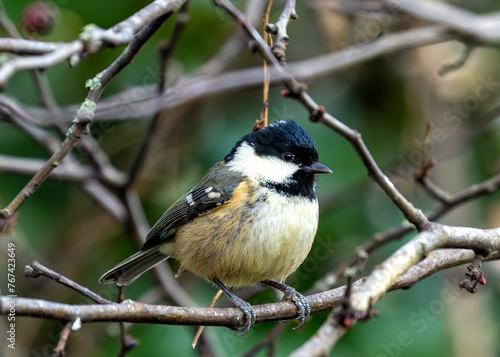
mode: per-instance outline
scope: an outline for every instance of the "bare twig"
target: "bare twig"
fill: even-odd
[[[408,289],[423,280],[439,271],[461,265],[465,264],[472,261],[474,257],[474,253],[472,250],[464,249],[437,249],[428,254],[426,258],[422,260],[410,268],[402,275],[401,275],[391,287],[389,291],[400,289]],[[497,252],[497,257],[500,257],[500,252]],[[488,258],[494,259],[492,256]]]
[[[432,223],[428,228],[417,235],[409,242],[400,248],[382,263],[375,268],[367,279],[365,285],[352,295],[351,302],[352,307],[360,313],[356,318],[363,318],[362,314],[368,310],[369,306],[379,300],[388,289],[392,286],[399,276],[403,274],[412,266],[429,254],[433,250],[439,248],[461,248],[472,249],[476,251],[484,250],[493,251],[500,249],[500,240],[493,237],[500,233],[500,229],[486,230],[482,230],[473,228],[455,227],[448,226]]]
[[[260,130],[268,126],[268,118],[269,96],[269,70],[268,65],[266,59],[263,59],[263,107],[260,113],[259,119],[255,121],[253,125],[252,132]],[[263,16],[264,28],[268,26],[269,16],[273,1],[269,0],[269,2],[265,13]],[[272,39],[270,33],[264,33],[263,35],[266,45],[272,45]]]
[[[19,297],[16,300],[16,316],[27,316],[67,321],[80,317],[82,323],[107,321],[114,322],[148,323],[184,325],[224,326],[236,330],[243,318],[242,312],[235,308],[196,308],[142,304],[134,302],[124,302],[120,304],[94,305],[71,305]],[[264,322],[295,318],[297,314],[296,307],[292,302],[280,302],[271,304],[253,306],[258,317],[257,322]],[[330,310],[345,292],[340,288],[313,296],[309,296],[308,300],[314,314]],[[9,314],[8,298],[3,296],[0,299],[0,314]]]
[[[196,333],[192,343],[192,347],[195,348],[202,333],[204,329],[204,326],[199,326]],[[213,307],[220,296],[221,296],[223,292],[220,288],[217,293],[215,295],[212,301],[209,306],[209,308],[213,308]]]
[[[72,289],[84,296],[99,304],[112,304],[113,302],[103,298],[90,290],[67,278],[44,266],[37,261],[33,261],[31,265],[27,265],[25,268],[25,277],[36,278],[40,276],[44,276],[54,280],[59,283]]]
[[[487,283],[484,277],[484,274],[481,269],[482,262],[484,261],[486,254],[482,254],[475,254],[474,258],[467,268],[468,272],[465,274],[466,278],[459,284],[460,288],[464,289],[471,293],[476,293],[478,283],[483,285]]]
[[[52,354],[52,357],[62,357],[66,356],[65,349],[70,332],[74,322],[72,321],[71,321],[66,323],[61,331],[59,339],[57,344]]]
[[[478,40],[490,43],[497,43],[500,39],[500,14],[496,13],[487,15],[478,15],[447,3],[438,2],[405,0],[384,0],[388,5],[420,19],[442,24],[452,29],[467,35],[477,38]]]
[[[118,354],[118,357],[122,357],[124,356],[130,351],[138,345],[138,341],[132,336],[126,332],[125,326],[126,325],[122,322],[119,323],[120,333],[120,350]]]
[[[0,68],[0,87],[4,85],[11,76],[17,71],[29,69],[44,69],[55,65],[65,60],[70,59],[70,64],[74,65],[85,56],[98,51],[105,47],[111,46],[115,47],[131,42],[135,34],[139,32],[143,27],[164,15],[169,16],[176,11],[184,4],[186,0],[156,0],[125,20],[106,30],[101,29],[95,25],[88,25],[83,28],[78,40],[69,43],[52,45],[50,50],[51,44],[41,45],[37,44],[32,47],[39,53],[43,52],[44,54],[26,57],[21,57],[10,60],[4,63]],[[26,53],[33,43],[25,40],[17,39],[17,42],[7,41],[3,44],[5,49],[10,49],[14,50],[18,53]],[[48,48],[51,52],[46,52]]]
[[[25,175],[31,175],[35,174],[45,161],[38,159],[15,157],[0,154],[0,173],[7,173]],[[84,166],[69,166],[63,163],[55,170],[51,178],[61,179],[69,181],[80,182],[91,178],[94,176],[94,172],[91,168]]]
[[[15,72],[30,69],[43,69],[51,67],[58,63],[68,59],[72,56],[83,51],[85,47],[83,41],[76,41],[60,46],[56,51],[52,51],[42,55],[27,57],[19,57],[6,62],[0,67],[0,87],[3,87],[8,80]],[[11,40],[14,41],[21,41],[19,40]]]
[[[273,45],[271,49],[273,53],[282,65],[286,65],[286,56],[287,46],[289,42],[289,37],[287,33],[287,29],[288,23],[290,19],[297,19],[298,16],[295,10],[295,0],[287,0],[285,4],[284,8],[281,14],[276,23],[270,23],[266,24],[265,30],[269,33],[276,34],[276,40]]]
[[[434,185],[428,178],[421,183],[426,187],[428,191],[433,192],[433,196],[438,196],[442,199],[439,200],[445,204],[431,216],[433,220],[440,217],[450,209],[458,205],[467,201],[478,197],[496,192],[500,187],[500,173],[479,184],[474,185],[454,195],[453,196]]]
[[[169,41],[160,45],[159,51],[160,61],[160,80],[158,86],[158,93],[162,93],[166,89],[167,71],[168,73],[169,62],[174,51],[189,20],[188,6],[189,2],[185,2],[182,6],[178,12],[176,18],[175,26],[170,37]]]

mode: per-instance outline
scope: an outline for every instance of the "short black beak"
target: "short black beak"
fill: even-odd
[[[332,173],[332,172],[329,168],[324,165],[321,164],[317,162],[311,165],[302,167],[303,170],[307,172],[316,173]]]

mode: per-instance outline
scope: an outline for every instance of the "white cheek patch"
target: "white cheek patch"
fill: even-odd
[[[273,156],[258,156],[255,152],[254,148],[244,141],[237,150],[233,159],[228,163],[228,167],[234,170],[242,173],[246,176],[273,182],[283,182],[299,169],[298,165],[291,162],[287,162]]]

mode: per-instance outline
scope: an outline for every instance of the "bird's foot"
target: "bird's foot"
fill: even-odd
[[[293,288],[283,284],[270,280],[266,280],[261,282],[279,290],[283,292],[284,294],[282,301],[292,301],[296,306],[298,310],[298,315],[295,319],[299,321],[299,325],[293,328],[298,330],[304,323],[306,319],[310,316],[311,310],[310,306],[306,297],[299,293]]]
[[[211,280],[219,287],[230,300],[234,306],[238,308],[243,312],[244,316],[244,321],[238,329],[238,331],[242,331],[241,336],[245,336],[249,331],[251,326],[255,323],[256,319],[256,315],[254,310],[252,306],[247,302],[233,294],[221,281],[217,279]]]
[[[234,306],[238,308],[243,312],[245,320],[238,330],[242,332],[239,336],[245,336],[249,331],[251,326],[255,323],[256,319],[256,315],[254,310],[251,304],[238,297],[233,294],[233,297],[229,297]]]
[[[311,310],[310,306],[306,297],[299,293],[293,288],[287,286],[287,288],[284,292],[284,295],[282,301],[292,301],[297,307],[298,311],[298,315],[295,319],[299,321],[299,325],[294,328],[295,330],[301,328],[307,318],[311,314]]]

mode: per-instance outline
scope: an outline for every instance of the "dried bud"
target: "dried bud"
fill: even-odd
[[[52,29],[54,25],[54,21],[53,14],[55,13],[54,9],[54,5],[44,2],[40,1],[38,2],[34,2],[28,5],[24,10],[22,14],[22,24],[23,28],[29,32],[36,34],[48,34]]]
[[[486,285],[486,280],[484,276],[485,275],[481,276],[479,280],[479,284],[484,285]]]

